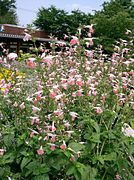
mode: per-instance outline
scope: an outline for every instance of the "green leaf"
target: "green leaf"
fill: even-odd
[[[14,133],[9,133],[11,134],[4,135],[4,142],[7,147],[8,147],[12,146],[14,139]]]
[[[47,174],[43,174],[43,175],[36,176],[32,179],[35,180],[49,180],[49,176]]]
[[[98,134],[100,132],[100,128],[97,122],[91,119],[90,121],[91,123],[90,122],[91,125],[96,131]]]
[[[87,170],[85,165],[81,163],[77,162],[76,164],[77,170],[80,174],[81,176],[81,180],[85,180],[87,177]]]
[[[23,169],[31,160],[30,158],[24,157],[22,161],[20,166],[21,168],[22,171]]]
[[[133,118],[130,122],[130,124],[133,130],[134,128],[134,120]]]
[[[80,173],[77,171],[74,175],[75,179],[78,180],[83,180]]]
[[[33,171],[33,175],[38,175],[49,172],[50,170],[50,168],[45,164],[40,164],[42,165],[38,165],[36,169]]]
[[[88,134],[85,134],[84,138],[91,141],[96,143],[100,143],[100,134],[96,133],[92,133],[92,136],[90,133],[86,133]]]
[[[70,142],[72,143],[69,143],[68,147],[69,147],[75,151],[76,152],[77,152],[83,149],[85,146],[79,143],[74,142]]]
[[[96,178],[98,170],[95,168],[90,168],[90,172],[88,173],[90,173],[90,177],[89,180],[96,180]]]
[[[103,154],[103,159],[106,161],[115,161],[117,157],[117,154],[114,152],[112,152],[112,153],[104,155]]]
[[[2,166],[4,167],[0,167],[0,179],[5,180],[7,180],[6,175],[9,175],[10,173],[10,167],[8,166]],[[3,178],[4,176],[5,178],[6,179]]]
[[[25,167],[29,170],[31,170],[31,172],[35,170],[37,167],[38,165],[38,161],[37,163],[35,159],[34,161],[31,162]]]
[[[63,154],[58,154],[51,156],[51,159],[50,157],[48,161],[49,167],[52,167],[58,170],[59,170],[68,163],[68,158],[65,158],[67,157]]]
[[[9,153],[4,155],[2,160],[1,165],[4,164],[2,165],[8,164],[13,162],[15,158],[15,153]]]
[[[5,171],[4,167],[2,167],[4,168],[0,167],[0,177],[2,178],[5,173]]]
[[[98,156],[97,159],[103,166],[104,164],[104,158],[102,156]]]
[[[66,175],[71,175],[76,173],[76,169],[74,165],[70,166],[66,173]]]

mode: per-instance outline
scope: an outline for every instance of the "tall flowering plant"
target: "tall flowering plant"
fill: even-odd
[[[52,51],[42,47],[42,54],[31,57],[26,57],[25,62],[25,70],[26,78],[15,78],[15,83],[9,87],[6,93],[0,92],[0,104],[1,132],[0,136],[1,140],[0,145],[0,174],[1,178],[19,179],[70,179],[83,180],[87,179],[91,180],[104,179],[133,179],[134,173],[133,169],[134,161],[133,157],[134,149],[134,143],[133,139],[134,135],[133,124],[134,97],[133,78],[134,77],[133,64],[134,60],[132,55],[133,39],[129,41],[120,40],[119,45],[115,46],[112,56],[110,57],[103,53],[103,48],[101,45],[93,49],[95,38],[91,36],[94,32],[93,28],[94,24],[89,26],[83,26],[78,29],[78,33],[74,36],[69,37],[65,36],[66,41],[59,41],[55,40],[51,42]],[[6,84],[4,78],[0,81],[0,85]],[[82,36],[82,32],[87,32],[87,37]],[[55,51],[57,46],[61,51]],[[11,64],[10,68],[14,68],[14,64]]]

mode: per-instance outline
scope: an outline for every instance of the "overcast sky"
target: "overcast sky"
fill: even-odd
[[[36,17],[36,13],[37,13],[39,8],[43,7],[47,8],[51,6],[51,5],[55,5],[58,8],[63,9],[67,11],[70,11],[74,9],[79,9],[84,12],[92,12],[92,10],[97,10],[101,9],[101,5],[103,4],[104,0],[20,0],[16,0],[17,9],[17,13],[19,20],[19,24],[23,26],[23,25],[25,26],[28,24],[32,23],[33,19],[34,21]],[[105,0],[106,1],[108,0]]]

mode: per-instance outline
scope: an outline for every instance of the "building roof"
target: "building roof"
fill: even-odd
[[[7,24],[1,24],[0,27],[0,37],[7,38],[22,39],[23,39],[25,34],[24,31],[26,28],[24,27],[19,26],[15,25]],[[41,41],[50,41],[49,36],[48,38],[48,33],[46,33],[43,31],[39,30],[35,30],[34,34],[33,34],[36,39],[36,40]]]
[[[23,39],[24,37],[24,35],[17,35],[11,34],[1,33],[0,31],[0,37],[14,39]],[[36,40],[39,41],[50,41],[50,39],[48,38],[40,38],[36,37]]]

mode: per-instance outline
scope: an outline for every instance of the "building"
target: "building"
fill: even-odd
[[[0,42],[2,42],[6,44],[6,49],[9,49],[10,52],[16,52],[18,55],[19,51],[19,50],[23,50],[24,52],[28,52],[30,46],[33,46],[33,42],[31,41],[26,41],[24,42],[23,40],[25,33],[26,28],[15,25],[7,24],[1,24],[0,27]],[[50,40],[48,36],[48,34],[43,31],[39,30],[35,30],[33,36],[35,37],[36,41],[36,46],[39,47],[40,43],[46,43],[48,45]]]

